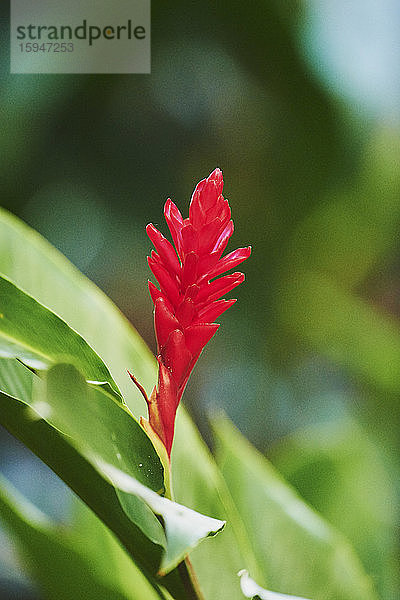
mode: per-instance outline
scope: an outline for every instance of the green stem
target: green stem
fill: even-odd
[[[190,557],[186,557],[184,561],[178,566],[178,570],[181,565],[184,565],[186,569],[186,574],[190,580],[191,591],[194,592],[194,595],[189,597],[198,600],[205,600],[192,564],[189,558]],[[181,577],[184,575],[182,573]]]
[[[164,469],[164,475],[165,497],[173,501],[174,497],[172,485],[172,481],[171,462],[164,445],[147,420],[142,418],[141,423],[151,440],[158,454]],[[177,567],[176,571],[181,581],[184,590],[187,595],[187,600],[205,600],[200,588],[199,584],[192,565],[187,556]],[[147,397],[141,387],[131,375],[132,378],[141,390],[147,399]]]
[[[192,564],[188,556],[176,567],[187,595],[188,600],[205,600]],[[166,485],[166,495],[169,499],[174,500],[172,484],[172,474],[171,463],[168,457],[167,461],[163,461],[165,472],[165,478],[168,483]]]

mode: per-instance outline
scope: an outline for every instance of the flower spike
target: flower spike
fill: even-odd
[[[170,458],[174,433],[176,411],[191,372],[204,347],[213,336],[219,327],[214,321],[237,300],[219,299],[225,294],[244,281],[244,274],[237,272],[218,277],[250,257],[251,247],[240,248],[220,258],[234,230],[229,203],[222,197],[223,181],[222,172],[217,168],[209,176],[198,183],[191,199],[188,218],[184,219],[175,204],[169,199],[165,202],[164,213],[174,246],[151,224],[147,225],[146,231],[155,248],[148,260],[148,264],[159,285],[160,289],[149,281],[149,291],[154,304],[154,317],[159,369],[158,383],[149,399],[132,374],[131,378],[143,394],[148,405],[149,421],[145,423],[147,431],[151,430],[160,438]]]

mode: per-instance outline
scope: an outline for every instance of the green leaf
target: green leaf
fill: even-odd
[[[283,593],[300,595],[315,600],[375,600],[376,596],[371,581],[365,573],[350,544],[307,505],[279,475],[268,461],[245,440],[229,421],[218,417],[213,424],[217,445],[217,460],[228,485],[232,491],[236,505],[245,523],[256,554],[263,561],[268,587]]]
[[[41,418],[32,408],[32,389],[42,382],[33,380],[38,378],[16,361],[9,359],[0,359],[0,387],[7,391],[0,393],[0,422],[59,475],[90,507],[115,534],[126,549],[145,573],[151,579],[158,570],[161,560],[162,546],[151,542],[128,516],[122,507],[114,487],[108,483],[71,442],[71,438],[66,437],[57,429]],[[12,396],[17,390],[21,399]],[[146,530],[146,523],[142,524]],[[137,514],[135,520],[139,520]]]
[[[367,570],[371,574],[382,597],[394,599],[400,597],[400,584],[397,560],[398,538],[396,529],[399,510],[399,503],[396,493],[396,474],[384,451],[351,418],[343,418],[338,421],[311,427],[296,432],[286,437],[272,449],[271,460],[313,507],[351,540]]]
[[[104,361],[130,409],[137,418],[147,414],[147,408],[143,398],[131,381],[126,370],[130,369],[150,393],[156,381],[156,372],[155,361],[148,348],[136,331],[107,296],[75,267],[57,250],[37,233],[15,216],[0,208],[0,272],[33,297],[60,317],[73,329],[78,332]]]
[[[109,479],[108,475],[99,465],[103,462],[118,468],[137,480],[138,485],[147,486],[157,494],[163,492],[163,469],[148,437],[140,426],[124,407],[118,404],[100,387],[88,385],[78,370],[73,365],[61,364],[50,368],[46,375],[45,385],[36,378],[33,390],[33,400],[30,405],[34,412],[66,436],[70,444],[105,478]],[[141,495],[118,494],[121,504],[128,517],[141,529],[150,540],[159,545],[166,547],[165,536],[161,524],[147,505],[142,502]]]
[[[88,458],[92,455],[117,467],[158,493],[163,493],[163,469],[149,438],[125,406],[116,403],[111,395],[107,394],[102,386],[88,385],[83,376],[72,364],[60,364],[52,367],[46,372],[45,383],[38,378],[34,378],[32,409],[48,422],[71,439],[71,443],[80,448]]]
[[[35,370],[47,369],[52,364],[63,362],[72,362],[85,374],[85,378],[94,382],[108,382],[113,390],[119,391],[104,363],[82,337],[73,330],[61,319],[30,296],[22,291],[6,278],[0,276],[0,357],[18,358],[25,364]]]
[[[110,585],[121,591],[129,600],[137,600],[142,598],[148,600],[155,600],[160,597],[164,598],[160,591],[152,587],[124,549],[118,542],[114,536],[98,517],[78,498],[74,496],[72,506],[72,521],[69,525],[69,530],[74,541],[75,546],[95,571]]]
[[[133,494],[144,500],[154,513],[160,515],[164,522],[167,541],[166,552],[163,556],[160,572],[166,573],[178,564],[185,556],[189,549],[195,548],[201,539],[215,535],[225,527],[225,522],[202,515],[186,507],[152,493],[149,489],[142,485],[138,481],[116,468],[100,461],[99,466],[102,471],[108,475],[114,486],[128,494]],[[187,528],[190,522],[191,527]]]
[[[117,586],[110,584],[113,578],[104,576],[92,561],[88,561],[83,550],[83,543],[79,544],[67,530],[55,524],[19,494],[5,478],[0,475],[0,521],[13,534],[13,538],[17,543],[19,552],[31,575],[37,582],[44,596],[49,599],[56,598],[60,600],[75,600],[80,597],[89,600],[97,600],[102,597],[111,600],[127,600],[128,596]],[[164,596],[154,595],[147,583],[146,593],[150,592],[148,599]]]

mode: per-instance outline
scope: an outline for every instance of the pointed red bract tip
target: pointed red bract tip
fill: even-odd
[[[148,260],[149,266],[158,282],[160,290],[149,280],[149,291],[155,307],[154,319],[158,351],[159,374],[157,386],[149,399],[134,377],[130,375],[133,381],[143,393],[148,405],[150,425],[162,441],[169,456],[171,452],[176,411],[191,372],[201,352],[220,326],[213,322],[237,300],[219,299],[244,281],[244,273],[237,272],[219,277],[240,264],[251,255],[251,247],[237,249],[220,258],[234,230],[229,203],[222,197],[223,183],[222,171],[216,168],[209,176],[198,183],[193,193],[189,209],[189,218],[185,219],[170,198],[165,202],[164,213],[174,246],[161,233],[153,224],[147,225],[146,231],[155,248]]]

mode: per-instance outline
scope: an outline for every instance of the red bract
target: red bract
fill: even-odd
[[[164,213],[175,247],[150,223],[145,229],[155,248],[147,261],[161,289],[149,281],[149,289],[155,308],[154,313],[155,329],[157,341],[159,370],[158,385],[148,400],[149,423],[161,440],[170,456],[173,439],[176,411],[191,372],[203,348],[218,329],[219,324],[213,322],[237,300],[218,299],[243,282],[244,274],[237,272],[217,278],[249,257],[251,251],[250,247],[238,249],[221,258],[234,229],[229,204],[222,196],[223,181],[222,172],[217,168],[209,177],[199,182],[193,194],[189,209],[189,218],[183,219],[176,205],[168,198],[164,208]]]

